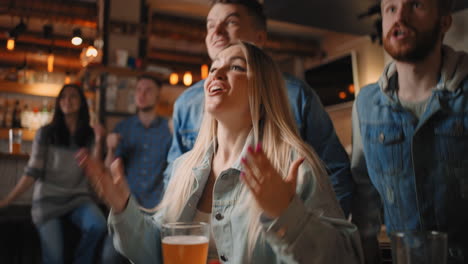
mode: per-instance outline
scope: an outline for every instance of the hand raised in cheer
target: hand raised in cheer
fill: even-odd
[[[242,160],[242,162],[244,169],[241,173],[241,178],[250,190],[265,215],[271,218],[277,218],[286,210],[296,193],[298,169],[304,160],[304,158],[300,158],[294,161],[290,166],[288,176],[284,179],[280,174],[273,166],[263,151],[259,143],[255,149],[251,145],[248,149],[247,155]]]
[[[81,149],[76,155],[76,158],[80,166],[84,169],[87,176],[99,197],[104,200],[107,205],[113,209],[114,213],[119,213],[125,209],[130,195],[130,190],[125,179],[124,170],[121,158],[118,158],[111,163],[110,170],[106,169],[103,162],[95,158],[91,157],[85,149]]]

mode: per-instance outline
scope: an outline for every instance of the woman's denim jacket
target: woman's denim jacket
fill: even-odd
[[[393,63],[387,66],[378,84],[369,85],[360,91],[353,110],[353,145],[352,170],[356,185],[356,190],[352,210],[353,220],[360,230],[363,246],[368,263],[374,263],[378,257],[376,237],[380,229],[380,220],[381,204],[383,204],[383,213],[387,232],[410,230],[436,230],[448,232],[450,255],[460,258],[465,253],[465,261],[468,261],[467,249],[468,241],[468,54],[454,52],[450,47],[443,47],[443,63],[439,82],[433,91],[426,108],[419,120],[413,114],[402,107],[396,95],[397,85],[397,72]]]
[[[325,164],[338,199],[341,206],[346,216],[349,213],[353,188],[353,184],[348,156],[340,142],[335,132],[332,122],[313,89],[302,81],[288,74],[284,74],[284,78],[289,100],[301,137],[315,150],[319,157]],[[173,121],[174,133],[170,150],[168,154],[168,166],[165,172],[165,181],[166,187],[170,175],[172,163],[180,156],[184,153],[192,149],[196,139],[203,114],[204,96],[204,80],[197,83],[184,92],[177,100],[174,106]]]
[[[264,239],[258,239],[250,259],[247,250],[248,205],[254,201],[244,199],[240,196],[244,187],[239,178],[241,167],[240,157],[244,156],[248,146],[253,142],[250,138],[245,145],[242,153],[237,162],[230,168],[222,172],[216,180],[213,191],[213,200],[211,222],[211,227],[220,259],[224,263],[244,264],[249,263],[264,264],[287,263],[302,263],[345,264],[363,263],[363,259],[358,231],[354,225],[344,219],[331,186],[327,179],[317,183],[309,166],[305,163],[299,168],[299,178],[303,178],[303,182],[297,186],[297,195],[283,214],[278,218],[273,220],[261,217],[262,230],[261,234]],[[109,219],[110,231],[113,236],[115,247],[136,264],[145,263],[162,263],[159,228],[164,218],[164,209],[152,216],[144,215],[139,210],[135,200],[131,198],[127,207],[122,213],[115,215],[111,212]],[[198,202],[201,196],[210,173],[213,148],[210,146],[201,165],[193,169],[193,174],[196,180],[191,193],[178,219],[180,221],[192,221],[196,212]],[[184,160],[184,155],[175,162],[174,167]]]

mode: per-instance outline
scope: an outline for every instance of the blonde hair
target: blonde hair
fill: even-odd
[[[247,60],[248,92],[253,134],[255,144],[261,142],[264,151],[276,169],[283,177],[287,177],[293,151],[298,153],[299,157],[305,157],[306,162],[311,165],[315,177],[326,177],[326,171],[315,153],[300,137],[289,105],[287,92],[280,70],[274,61],[260,49],[251,43],[240,42],[230,46],[240,46]],[[201,126],[198,137],[192,150],[186,154],[185,160],[175,169],[162,201],[158,209],[165,208],[165,221],[176,221],[189,197],[195,180],[191,169],[200,165],[208,147],[216,140],[217,121],[210,114],[205,114]],[[250,193],[247,187],[243,186],[242,201],[249,213],[248,240],[248,249],[250,254],[261,234],[261,230],[259,221],[261,210]],[[299,183],[303,182],[303,179],[298,179]],[[318,183],[324,180],[317,179]]]

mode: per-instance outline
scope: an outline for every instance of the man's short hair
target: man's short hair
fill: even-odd
[[[143,79],[146,79],[151,81],[155,84],[158,89],[162,87],[162,83],[157,77],[147,73],[143,73],[145,74],[142,74],[137,77],[137,81],[139,81]]]
[[[441,15],[449,15],[452,13],[454,6],[455,1],[453,0],[438,0],[439,10]]]
[[[266,30],[267,28],[266,23],[267,25],[266,20],[267,20],[265,14],[264,15],[263,5],[256,0],[212,0],[212,6],[216,4],[234,4],[244,6],[247,10],[249,14],[250,15],[254,17],[255,23],[258,28],[258,29],[267,31]]]

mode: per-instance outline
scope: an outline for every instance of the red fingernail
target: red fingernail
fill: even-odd
[[[256,152],[258,152],[262,150],[262,146],[261,143],[257,143],[256,148]]]
[[[248,152],[253,153],[254,151],[253,147],[251,146],[248,147]]]
[[[242,163],[246,163],[247,162],[245,157],[242,157],[241,160]]]

